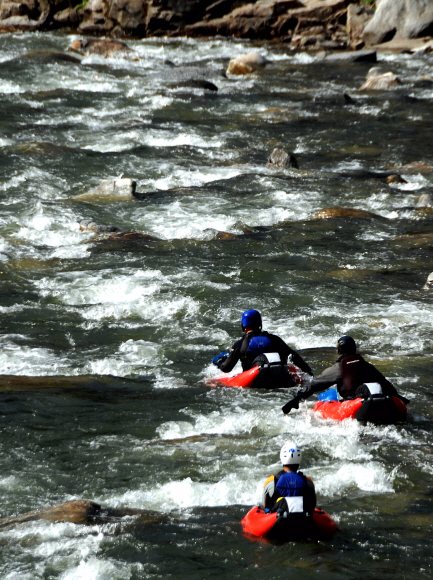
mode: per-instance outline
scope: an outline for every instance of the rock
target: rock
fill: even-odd
[[[315,219],[325,219],[339,217],[343,217],[365,219],[386,219],[378,215],[364,210],[351,208],[337,207],[327,208],[318,211],[315,215]]]
[[[96,233],[104,233],[108,232],[112,233],[121,231],[117,227],[100,224],[91,220],[82,220],[80,223],[80,231],[92,231]]]
[[[389,41],[393,39],[408,39],[433,35],[433,2],[430,0],[381,0],[378,4],[377,9],[373,17],[364,28],[363,39],[366,45],[374,45]]]
[[[86,523],[101,510],[101,506],[95,502],[82,500],[74,500],[57,506],[29,512],[16,517],[4,518],[0,520],[0,529],[25,522],[37,520],[46,520],[52,522],[61,522]]]
[[[86,500],[73,500],[56,506],[28,512],[19,516],[0,519],[0,529],[8,528],[12,526],[31,521],[44,520],[54,523],[67,522],[78,524],[98,523],[113,519],[134,515],[138,516],[138,521],[148,523],[158,523],[166,518],[157,512],[146,510],[123,508],[103,508],[98,504],[92,501]]]
[[[419,198],[417,203],[416,206],[417,209],[426,208],[432,208],[433,206],[433,196],[429,193],[425,194],[422,194]]]
[[[0,15],[0,30],[7,31],[34,31],[40,29],[48,20],[50,13],[50,5],[49,0],[2,0],[0,6],[1,6]]]
[[[218,87],[214,84],[208,81],[199,79],[191,79],[183,81],[179,81],[176,83],[171,83],[168,88],[196,88],[208,90],[216,92],[218,91]]]
[[[290,154],[283,150],[276,147],[272,152],[268,160],[267,165],[268,168],[279,169],[285,169],[291,167],[298,169],[299,168],[296,157],[292,154]]]
[[[146,21],[149,3],[142,0],[111,0],[109,3],[109,10],[108,15],[110,19],[115,22],[123,34],[138,36],[142,37],[146,36]]]
[[[348,104],[358,104],[358,102],[357,100],[352,98],[349,94],[345,93],[343,95],[345,103]]]
[[[115,180],[107,179],[102,181],[100,185],[92,189],[85,193],[76,196],[72,198],[75,201],[82,201],[86,202],[91,201],[122,201],[135,199],[136,182],[128,178],[123,178]]]
[[[88,56],[92,54],[108,57],[113,55],[115,53],[132,51],[126,43],[119,40],[113,39],[77,39],[68,46],[67,50],[76,52],[82,55]]]
[[[25,64],[31,61],[43,64],[49,64],[53,63],[60,64],[81,64],[81,59],[66,52],[61,52],[50,50],[33,50],[22,54],[8,61],[8,62],[21,63]]]
[[[363,33],[366,23],[373,17],[374,13],[373,9],[364,5],[349,4],[347,11],[347,29],[350,47],[352,50],[356,50],[364,46]]]
[[[84,7],[79,10],[78,13],[81,20],[78,30],[79,33],[88,34],[100,34],[104,35],[112,30],[114,26],[114,22],[109,16],[109,8],[107,3],[103,0],[88,0]]]
[[[413,162],[399,167],[398,169],[400,169],[408,173],[419,173],[417,172],[425,173],[429,173],[433,171],[433,166],[430,165],[424,162]]]
[[[342,52],[326,55],[324,59],[325,61],[346,63],[357,62],[366,62],[373,63],[377,62],[377,54],[375,50],[359,50],[361,51]]]
[[[53,18],[56,22],[62,26],[67,27],[74,27],[78,25],[79,20],[77,12],[74,7],[70,6],[54,14]]]
[[[368,77],[364,84],[360,88],[360,90],[389,90],[397,88],[401,83],[401,82],[398,76],[391,72],[385,72],[387,73],[372,76]]]
[[[242,75],[254,73],[258,71],[263,69],[270,61],[256,52],[252,52],[233,59],[229,62],[226,73],[233,75]]]
[[[392,174],[392,175],[387,176],[386,181],[387,184],[391,184],[395,183],[399,184],[403,184],[407,183],[407,181],[403,179],[400,175],[396,174]]]
[[[151,235],[139,232],[131,232],[133,231],[125,232],[120,231],[112,234],[105,239],[108,241],[134,241],[138,240],[153,241],[158,241],[158,238]]]
[[[429,290],[433,289],[433,272],[428,275],[425,285],[424,284],[423,289],[427,289]]]

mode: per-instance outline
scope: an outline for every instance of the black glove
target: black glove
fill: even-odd
[[[299,409],[299,402],[306,399],[314,393],[308,387],[300,390],[293,399],[292,399],[282,407],[283,414],[287,414],[293,409]]]
[[[299,401],[303,398],[298,395],[297,395],[282,407],[282,410],[284,414],[288,414],[292,409],[298,409],[299,407]]]

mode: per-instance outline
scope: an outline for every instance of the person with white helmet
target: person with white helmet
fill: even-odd
[[[290,441],[283,445],[280,452],[280,459],[284,469],[274,475],[268,477],[264,484],[263,499],[263,506],[271,512],[277,511],[281,513],[311,515],[316,505],[316,498],[315,487],[313,481],[298,470],[302,459],[302,452],[296,442]]]
[[[271,354],[279,356],[280,365],[287,365],[289,356],[292,363],[302,371],[310,375],[312,374],[311,369],[298,353],[289,347],[279,336],[271,334],[262,330],[262,320],[260,312],[256,310],[251,309],[243,312],[241,322],[244,336],[233,345],[230,351],[225,351],[214,357],[212,363],[225,373],[229,373],[240,359],[243,371],[246,371],[257,365],[264,364],[269,361],[267,355]]]

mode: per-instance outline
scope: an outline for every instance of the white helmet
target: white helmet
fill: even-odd
[[[285,443],[281,449],[280,454],[280,459],[283,465],[300,465],[302,458],[302,451],[294,441],[290,441]]]

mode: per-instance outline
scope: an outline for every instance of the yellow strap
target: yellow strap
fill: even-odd
[[[276,476],[272,475],[268,477],[264,484],[264,486],[265,488],[267,484],[274,479],[274,477]]]

